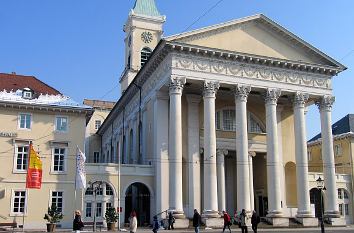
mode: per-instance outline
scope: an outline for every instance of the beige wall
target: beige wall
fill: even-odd
[[[27,199],[27,204],[25,219],[25,227],[32,228],[45,227],[45,221],[43,217],[50,203],[50,199],[51,191],[64,191],[64,218],[62,221],[62,226],[71,227],[72,215],[75,208],[81,209],[80,200],[75,203],[74,196],[75,162],[76,148],[77,144],[82,151],[84,146],[85,122],[85,113],[80,114],[54,111],[50,109],[41,111],[25,109],[0,108],[1,128],[1,132],[13,132],[18,134],[14,138],[0,137],[0,146],[1,150],[0,163],[2,167],[0,170],[0,178],[1,176],[0,189],[5,189],[5,196],[0,198],[0,215],[7,217],[7,222],[17,221],[21,226],[23,219],[21,216],[15,216],[11,214],[11,205],[12,191],[18,189],[25,190],[26,173],[21,173],[13,172],[14,165],[15,147],[14,140],[18,143],[22,142],[27,144],[30,139],[33,143],[34,149],[39,152],[43,165],[43,181],[41,190],[28,190]],[[51,171],[53,146],[50,141],[54,141],[62,146],[67,143],[66,171],[60,174],[56,174]],[[31,130],[24,130],[18,129],[18,113],[28,113],[32,114],[32,125]],[[55,116],[68,116],[69,125],[67,133],[59,133],[54,131],[55,123]]]

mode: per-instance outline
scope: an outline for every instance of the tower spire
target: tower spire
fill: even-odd
[[[155,3],[155,0],[136,0],[135,3],[133,10],[132,9],[133,13],[141,15],[157,17],[161,17],[162,16],[158,10]]]

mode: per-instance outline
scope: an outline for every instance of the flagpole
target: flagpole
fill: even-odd
[[[79,152],[79,148],[78,145],[77,145],[75,157],[75,174],[74,189],[74,207],[75,207],[74,211],[76,211],[77,207],[76,205],[77,199],[77,157]]]

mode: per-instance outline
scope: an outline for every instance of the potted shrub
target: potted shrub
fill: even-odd
[[[105,218],[107,225],[108,231],[115,231],[115,226],[117,222],[119,219],[119,217],[117,213],[115,208],[111,207],[106,209]]]
[[[56,205],[52,205],[51,207],[48,207],[48,210],[44,217],[44,219],[48,221],[47,226],[47,232],[54,232],[56,228],[56,224],[62,220],[63,216],[63,215],[58,209]]]

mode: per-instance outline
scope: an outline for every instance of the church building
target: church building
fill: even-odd
[[[332,78],[342,72],[346,67],[262,14],[246,17],[167,37],[163,35],[163,26],[167,18],[159,12],[154,0],[137,0],[124,26],[125,38],[125,68],[120,78],[122,95],[96,133],[99,147],[86,152],[89,161],[94,161],[94,151],[100,152],[105,161],[87,163],[87,181],[99,183],[101,191],[99,196],[92,197],[92,190],[87,190],[84,196],[83,219],[90,221],[94,216],[103,217],[104,209],[111,206],[118,207],[122,215],[121,224],[128,221],[131,210],[137,211],[139,225],[149,224],[155,214],[165,216],[166,211],[172,211],[176,219],[176,227],[187,227],[195,208],[199,211],[207,226],[216,227],[223,225],[220,213],[225,210],[232,214],[243,209],[250,214],[253,209],[275,226],[288,226],[291,217],[304,226],[317,226],[318,222],[310,198],[310,190],[316,186],[316,179],[308,168],[308,161],[305,112],[308,106],[316,104],[319,108],[317,120],[321,121],[323,174],[326,190],[324,194],[324,215],[334,225],[345,224],[339,213],[331,125],[331,110],[335,100],[332,90]]]

